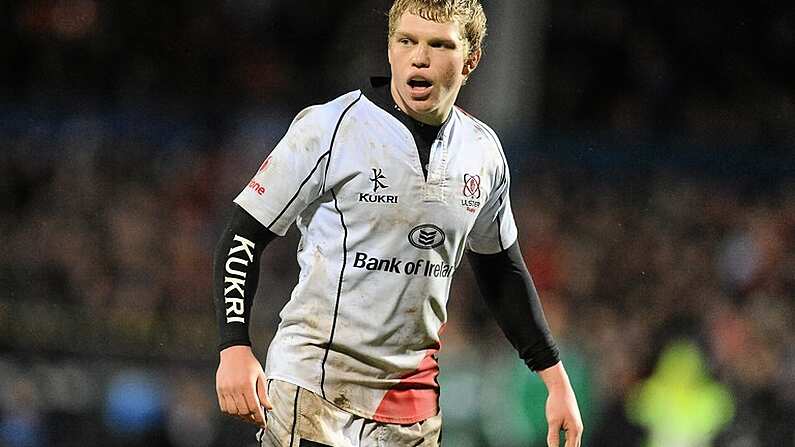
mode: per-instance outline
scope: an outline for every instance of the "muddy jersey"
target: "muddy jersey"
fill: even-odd
[[[438,367],[435,355],[440,346],[440,332],[447,319],[446,307],[453,275],[466,249],[485,254],[496,253],[510,246],[518,237],[509,201],[509,173],[499,140],[490,128],[455,107],[433,143],[425,178],[412,133],[395,115],[374,103],[368,89],[348,93],[326,104],[310,107],[298,113],[285,135],[235,202],[276,234],[284,235],[294,221],[301,233],[297,254],[300,271],[298,282],[280,315],[280,324],[268,351],[265,367],[268,378],[284,380],[314,392],[340,408],[363,417],[390,423],[413,423],[438,414]]]

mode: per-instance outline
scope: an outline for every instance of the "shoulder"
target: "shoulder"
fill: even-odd
[[[501,142],[497,134],[492,128],[463,109],[455,105],[458,118],[462,124],[463,128],[472,133],[472,141],[478,142],[484,150],[496,157],[501,163],[505,163],[505,157]]]
[[[345,115],[359,100],[361,93],[357,90],[340,96],[326,103],[308,106],[296,114],[289,127],[284,137],[286,146],[290,148],[328,148],[334,137],[335,131]]]
[[[292,121],[291,127],[312,128],[321,132],[330,130],[333,131],[337,124],[348,111],[360,100],[361,92],[357,90],[342,95],[326,103],[308,106],[299,112]]]

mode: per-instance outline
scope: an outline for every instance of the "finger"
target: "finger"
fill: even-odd
[[[548,447],[559,447],[560,437],[560,428],[558,424],[554,426],[550,425],[548,433],[547,440]]]
[[[256,384],[252,384],[252,386],[244,395],[245,402],[250,414],[254,417],[254,421],[257,425],[264,426],[265,418],[264,412],[257,397]]]
[[[227,407],[231,410],[226,414],[244,422],[260,426],[254,414],[249,411],[242,397],[238,394],[236,399],[234,395],[227,395],[226,397]],[[238,404],[243,401],[242,405]]]
[[[266,424],[266,416],[263,407],[257,404],[255,413],[253,414],[254,418],[254,422],[259,426],[264,428]]]
[[[220,392],[217,392],[217,399],[220,411],[224,413],[226,412],[225,408],[224,399]]]
[[[235,409],[235,404],[226,394],[222,394],[218,397],[219,403],[221,406],[221,411],[226,414],[234,414],[238,412]]]
[[[572,430],[572,434],[571,436],[573,441],[572,446],[573,447],[579,447],[581,446],[582,438],[582,428],[578,429]],[[567,431],[567,440],[569,437],[569,435]]]
[[[232,397],[235,407],[237,410],[235,414],[242,416],[248,416],[250,413],[244,398],[240,393],[233,393]]]
[[[260,404],[268,410],[272,410],[273,408],[269,401],[267,394],[267,379],[264,373],[259,375],[256,385],[257,389],[257,393],[259,398]]]
[[[242,416],[237,416],[240,420],[246,423],[257,425],[261,425],[257,422],[255,415],[251,414],[248,415]]]
[[[220,411],[224,413],[226,413],[226,406],[224,397],[224,393],[222,392],[221,387],[218,383],[217,379],[216,386],[216,393]]]
[[[581,443],[582,429],[579,428],[575,427],[565,430],[565,436],[566,438],[565,447],[579,447]]]
[[[250,424],[255,425],[258,427],[264,428],[265,426],[264,424],[259,422],[256,417],[255,414],[248,414],[250,415],[242,416],[238,416],[239,419],[246,423]]]
[[[574,432],[570,430],[566,430],[565,432],[564,430],[565,442],[564,447],[576,447],[576,437]]]

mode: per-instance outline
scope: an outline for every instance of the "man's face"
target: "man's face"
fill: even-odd
[[[426,124],[439,125],[444,121],[452,108],[465,77],[476,67],[480,55],[479,51],[467,56],[467,42],[461,35],[459,26],[456,22],[440,23],[424,19],[416,15],[406,12],[401,16],[394,33],[389,40],[389,49],[388,53],[392,76],[391,87],[392,96],[398,106],[411,117]]]

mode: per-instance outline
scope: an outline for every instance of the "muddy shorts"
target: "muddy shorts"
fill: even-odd
[[[267,394],[273,410],[267,412],[267,428],[259,431],[256,437],[262,447],[434,447],[440,446],[441,436],[441,414],[416,423],[403,425],[378,422],[357,416],[342,410],[312,392],[283,381],[272,380],[268,382]]]

